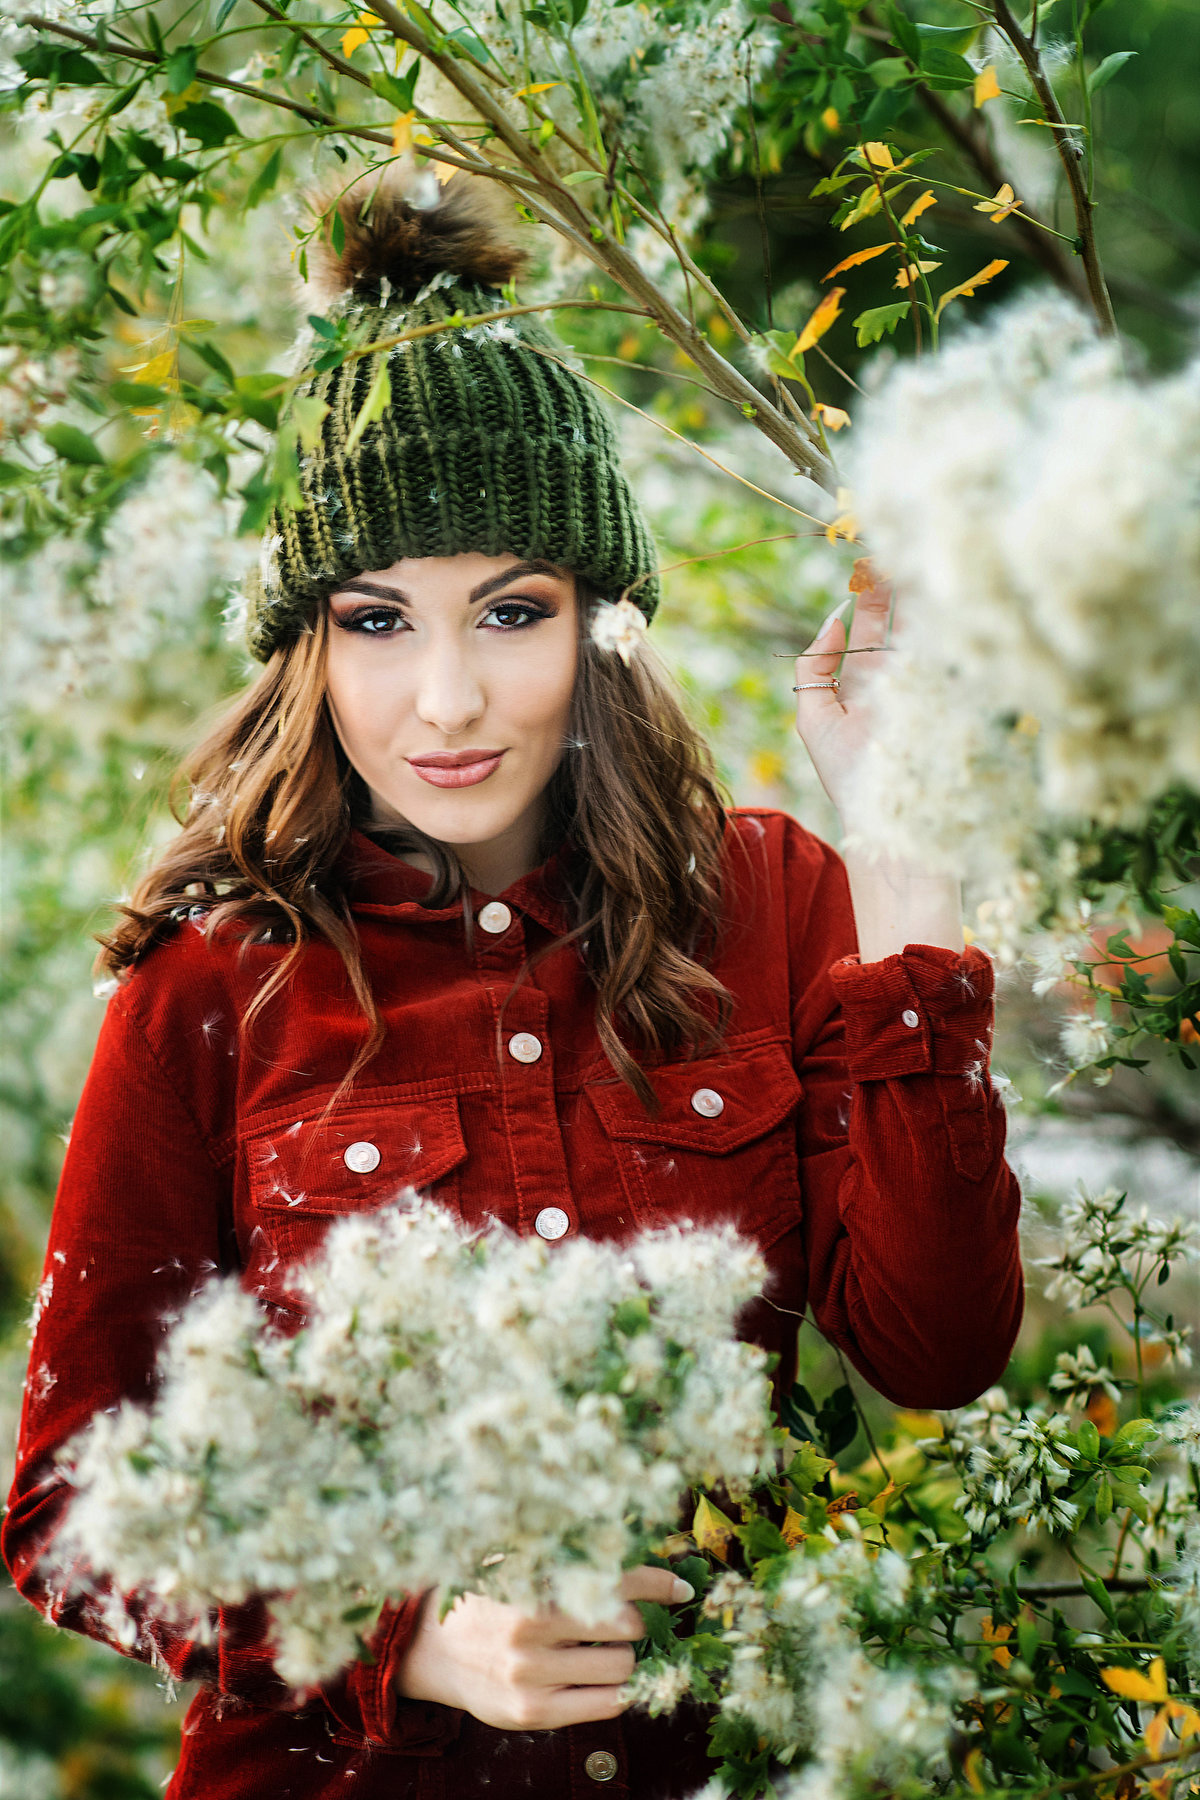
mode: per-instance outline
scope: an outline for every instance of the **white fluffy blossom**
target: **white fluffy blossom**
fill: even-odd
[[[1090,1347],[1084,1344],[1076,1352],[1064,1352],[1057,1355],[1055,1373],[1050,1377],[1048,1385],[1057,1402],[1070,1407],[1085,1407],[1096,1390],[1101,1389],[1114,1403],[1120,1400],[1120,1391],[1114,1371],[1105,1364],[1097,1365]]]
[[[551,1598],[575,1615],[594,1620],[612,1612],[622,1569],[676,1519],[681,1493],[693,1482],[720,1481],[742,1492],[769,1456],[770,1426],[763,1352],[733,1339],[735,1316],[762,1284],[762,1260],[731,1231],[651,1234],[622,1247],[579,1239],[554,1247],[497,1231],[473,1237],[436,1206],[417,1203],[335,1223],[320,1260],[296,1274],[306,1295],[308,1323],[290,1340],[271,1331],[257,1302],[233,1283],[216,1284],[189,1305],[167,1340],[156,1402],[98,1416],[67,1458],[77,1492],[69,1540],[122,1594],[138,1588],[187,1621],[205,1618],[214,1603],[270,1594],[278,1667],[286,1680],[307,1687],[354,1658],[357,1629],[386,1596],[433,1586],[480,1591],[529,1608]]]
[[[1053,1255],[1039,1260],[1037,1266],[1052,1272],[1045,1290],[1047,1300],[1062,1299],[1070,1308],[1093,1304],[1133,1282],[1138,1283],[1156,1267],[1169,1267],[1173,1261],[1200,1262],[1200,1224],[1178,1216],[1168,1221],[1151,1215],[1146,1207],[1128,1207],[1125,1195],[1111,1188],[1094,1195],[1081,1181],[1058,1215],[1062,1241]],[[1180,1361],[1188,1361],[1184,1340],[1188,1334],[1186,1328],[1159,1337]]]
[[[253,551],[236,535],[237,503],[221,497],[212,476],[173,451],[154,460],[147,478],[124,499],[107,521],[99,556],[86,539],[60,536],[10,566],[4,598],[8,646],[4,678],[6,689],[26,702],[53,702],[59,693],[93,688],[115,664],[147,658],[163,645],[184,641],[195,630],[198,614],[209,598],[227,596],[247,567]]]
[[[875,694],[877,736],[863,762],[854,807],[855,829],[872,844],[972,875],[997,895],[1042,854],[1038,833],[1057,834],[1079,821],[1132,822],[1174,781],[1200,785],[1200,713],[1194,703],[1195,670],[1200,660],[1200,361],[1171,377],[1152,380],[1125,373],[1118,343],[1098,339],[1085,316],[1065,300],[1033,299],[1004,310],[992,326],[970,329],[938,356],[900,367],[887,380],[858,423],[851,468],[859,520],[873,553],[898,582],[898,627]]]
[[[596,608],[591,621],[590,633],[592,642],[600,649],[618,654],[628,667],[647,630],[647,620],[643,612],[629,599],[614,602],[602,602]]]
[[[969,1691],[969,1679],[956,1671],[882,1667],[865,1652],[862,1638],[871,1636],[868,1621],[900,1617],[909,1598],[911,1567],[898,1552],[873,1546],[854,1535],[814,1557],[794,1556],[780,1585],[768,1594],[732,1572],[720,1577],[705,1600],[704,1612],[724,1625],[723,1638],[734,1650],[720,1704],[724,1710],[748,1718],[771,1744],[772,1754],[795,1770],[777,1789],[783,1800],[821,1800],[866,1784],[890,1787],[918,1773],[925,1777],[944,1762],[955,1706]]]
[[[1181,1455],[1191,1463],[1200,1464],[1200,1403],[1194,1402],[1170,1414],[1162,1420],[1162,1429],[1164,1437],[1178,1446]]]
[[[980,1404],[948,1414],[945,1437],[936,1451],[957,1466],[963,1490],[954,1504],[972,1533],[990,1536],[1018,1521],[1032,1528],[1068,1533],[1075,1523],[1078,1508],[1060,1494],[1070,1479],[1071,1466],[1078,1460],[1078,1451],[1064,1440],[1071,1427],[1066,1414],[1048,1413],[1037,1404],[1023,1411],[1008,1406],[1002,1390],[992,1390]]]

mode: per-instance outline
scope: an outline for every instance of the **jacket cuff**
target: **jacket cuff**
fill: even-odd
[[[884,1080],[927,1072],[961,1075],[973,1065],[986,1063],[991,1041],[994,972],[991,962],[978,948],[968,947],[961,954],[939,946],[909,945],[900,953],[864,965],[857,956],[848,956],[832,965],[829,975],[844,1012],[849,1073],[854,1081]]]
[[[347,1698],[361,1719],[361,1733],[369,1743],[408,1755],[431,1756],[440,1754],[459,1734],[462,1712],[436,1703],[404,1699],[398,1692],[396,1682],[400,1663],[412,1640],[419,1618],[423,1595],[415,1594],[394,1605],[385,1606],[367,1647],[374,1661],[354,1663],[346,1678]]]

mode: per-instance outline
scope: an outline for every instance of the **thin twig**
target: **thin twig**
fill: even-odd
[[[660,419],[642,409],[616,391],[595,380],[582,371],[572,370],[577,378],[591,383],[608,398],[617,402],[681,443],[702,457],[724,474],[774,504],[825,529],[825,523],[816,516],[792,505],[758,486],[725,465],[695,442]],[[570,364],[549,350],[539,346],[527,345],[526,347],[570,370]]]
[[[354,360],[399,346],[403,343],[441,334],[449,330],[470,329],[489,323],[519,316],[556,310],[603,310],[644,317],[649,316],[644,309],[613,302],[594,300],[563,300],[520,304],[459,317],[452,315],[355,347],[348,353],[347,360]]]
[[[1077,129],[1066,121],[1037,49],[1021,28],[1007,0],[993,0],[997,26],[1010,41],[1024,65],[1046,120],[1052,131],[1056,148],[1065,173],[1075,213],[1079,248],[1087,279],[1088,294],[1100,328],[1105,335],[1117,335],[1117,326],[1111,300],[1099,260],[1094,227],[1094,208],[1084,176],[1084,157],[1077,140]]]
[[[768,329],[774,329],[772,278],[769,236],[766,217],[763,182],[754,109],[754,97],[752,81],[752,59],[748,54],[746,68],[747,99],[746,105],[761,242],[764,286]]]
[[[1062,1581],[1063,1582],[1030,1583],[1020,1587],[1019,1592],[1023,1598],[1052,1598],[1087,1597],[1088,1591],[1080,1582]],[[1149,1591],[1152,1585],[1147,1578],[1110,1576],[1097,1578],[1108,1592],[1129,1593]]]

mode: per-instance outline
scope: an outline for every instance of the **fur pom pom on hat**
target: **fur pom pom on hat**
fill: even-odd
[[[275,510],[268,524],[260,576],[251,586],[248,622],[249,648],[262,661],[303,631],[323,597],[349,576],[385,568],[403,557],[446,556],[468,551],[551,560],[569,568],[614,600],[636,580],[635,604],[650,618],[659,600],[654,543],[619,462],[613,424],[597,391],[567,367],[561,342],[533,314],[472,325],[456,325],[319,370],[328,343],[315,333],[295,396],[323,404],[319,442],[299,460],[300,507]],[[374,178],[354,185],[338,202],[339,248],[327,241],[314,259],[310,290],[331,320],[347,322],[354,342],[366,346],[416,327],[503,309],[501,288],[522,272],[527,252],[502,225],[490,187],[459,175],[423,207],[397,183]],[[379,416],[360,430],[356,424],[369,394],[386,396]]]

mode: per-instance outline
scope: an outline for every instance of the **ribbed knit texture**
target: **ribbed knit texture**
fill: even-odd
[[[655,545],[618,459],[613,423],[595,389],[565,366],[565,348],[533,314],[485,325],[454,328],[303,377],[296,391],[328,404],[318,447],[300,458],[301,508],[275,511],[268,525],[260,577],[251,583],[247,641],[262,661],[303,631],[321,597],[349,576],[385,568],[403,557],[446,556],[463,552],[545,558],[565,566],[613,599],[642,575],[632,599],[649,618],[659,598]],[[504,307],[499,291],[460,280],[435,278],[411,303],[346,303],[356,341],[365,344],[458,312],[470,316]],[[348,452],[351,430],[384,360],[389,373],[392,400]],[[307,359],[309,370],[326,345],[316,338]]]

